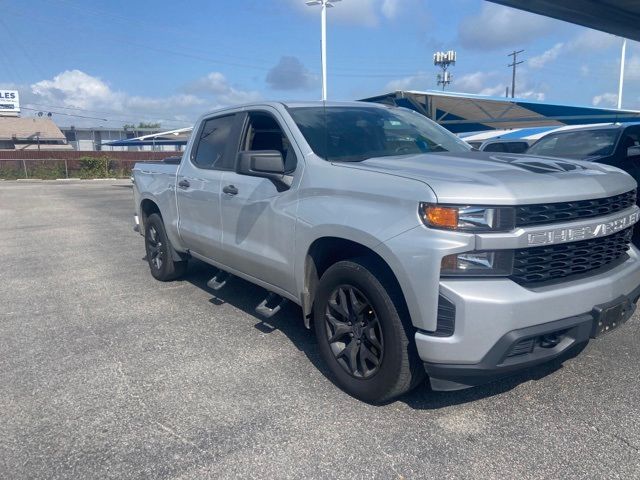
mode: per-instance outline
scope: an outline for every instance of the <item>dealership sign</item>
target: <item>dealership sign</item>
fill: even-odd
[[[20,113],[19,99],[19,95],[18,91],[14,90],[0,90],[0,115],[4,113]]]

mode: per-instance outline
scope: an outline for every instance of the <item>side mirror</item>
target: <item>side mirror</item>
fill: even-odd
[[[272,180],[278,185],[286,188],[290,187],[292,178],[289,176],[285,175],[284,159],[279,151],[271,150],[266,150],[262,151],[245,151],[239,152],[236,170],[237,174],[266,178]]]
[[[627,148],[627,157],[629,158],[636,157],[640,157],[640,146],[632,146]]]

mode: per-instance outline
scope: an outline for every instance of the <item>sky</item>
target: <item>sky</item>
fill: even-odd
[[[51,112],[59,126],[120,126],[125,123],[158,122],[167,129],[190,126],[199,115],[219,107],[258,100],[315,100],[320,98],[320,7],[307,7],[302,0],[192,0],[188,2],[112,0],[103,3],[78,0],[4,0],[0,20],[0,87],[19,89],[24,116],[34,116],[38,111]],[[438,50],[457,50],[457,64],[451,68],[453,83],[447,88],[451,91],[500,96],[511,82],[510,51],[524,49],[518,69],[516,96],[555,103],[608,107],[616,105],[622,39],[611,35],[479,0],[343,0],[328,12],[328,96],[330,100],[353,100],[401,89],[425,90],[437,88],[432,56]],[[628,42],[623,108],[640,109],[640,43]]]

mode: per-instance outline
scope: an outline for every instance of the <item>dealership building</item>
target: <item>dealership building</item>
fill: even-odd
[[[136,144],[136,145],[125,143],[121,145],[113,145],[117,143],[140,137],[153,135],[159,133],[161,129],[155,128],[141,128],[137,127],[133,128],[127,127],[120,128],[108,127],[78,127],[72,126],[66,127],[62,126],[60,129],[67,142],[74,150],[87,151],[176,151],[175,147],[171,145],[165,145],[160,142],[154,145],[153,142],[144,145]]]
[[[161,131],[157,128],[125,127],[118,128],[98,126],[94,127],[60,127],[54,122],[50,113],[38,112],[37,116],[31,117],[21,117],[20,96],[17,90],[0,90],[0,150],[39,150],[120,151],[173,151],[180,150],[181,146],[169,143],[160,138],[156,142],[155,135]],[[129,143],[126,141],[140,137],[149,138],[148,142]]]

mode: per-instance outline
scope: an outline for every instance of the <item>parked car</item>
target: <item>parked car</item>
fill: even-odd
[[[481,141],[469,141],[468,143],[474,148],[481,151],[494,152],[511,153],[520,154],[525,153],[528,149],[530,144],[527,140],[519,139],[501,139],[492,139]]]
[[[530,147],[527,153],[534,155],[585,160],[617,167],[622,169],[634,177],[635,181],[640,181],[640,123],[610,123],[575,127],[557,130],[542,137]]]
[[[229,275],[237,275],[270,291],[255,310],[265,318],[274,315],[286,300],[300,305],[304,324],[315,331],[319,352],[335,382],[351,395],[369,402],[386,402],[418,385],[427,374],[434,390],[452,390],[474,386],[555,358],[621,325],[632,315],[640,293],[640,258],[629,237],[640,211],[635,204],[636,182],[623,171],[606,165],[529,156],[471,151],[466,143],[417,112],[370,103],[283,103],[267,102],[216,111],[200,117],[179,165],[138,163],[133,171],[136,228],[143,234],[150,272],[157,280],[168,281],[184,276],[189,258],[199,259],[220,269],[207,284],[213,290],[223,289]]]

